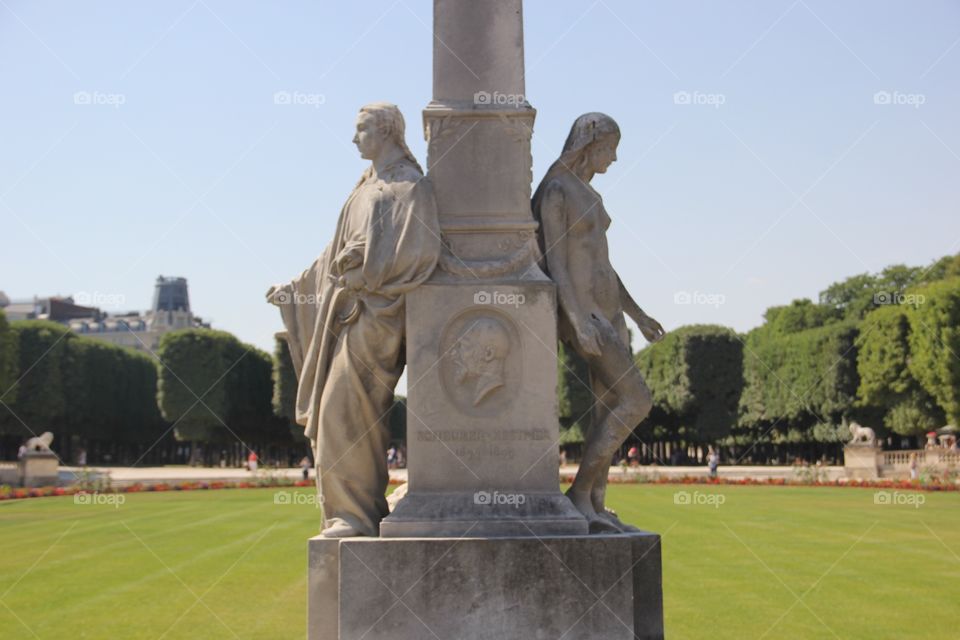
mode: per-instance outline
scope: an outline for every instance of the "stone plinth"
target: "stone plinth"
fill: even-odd
[[[55,486],[58,482],[58,474],[59,460],[55,453],[44,451],[36,452],[32,451],[24,454],[19,461],[19,472],[20,486],[30,488],[48,486]]]
[[[875,445],[869,444],[856,445],[851,444],[844,447],[844,466],[847,477],[853,479],[876,479],[880,477],[879,469],[880,461],[880,450]]]
[[[381,524],[380,533],[383,537],[564,535],[588,533],[587,521],[558,490],[558,423],[556,419],[556,351],[554,286],[547,282],[498,282],[423,285],[407,296],[407,353],[410,375],[408,390],[408,494]]]
[[[663,637],[660,536],[652,533],[527,538],[372,538],[328,539],[319,536],[309,540],[308,640],[420,640],[434,637],[467,640],[604,639],[654,639]]]

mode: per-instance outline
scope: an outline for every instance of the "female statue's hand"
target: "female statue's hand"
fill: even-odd
[[[602,355],[603,336],[593,322],[588,320],[584,323],[580,323],[576,328],[577,339],[581,348],[586,353],[598,357]]]
[[[644,315],[637,324],[642,334],[647,341],[652,343],[661,340],[665,334],[665,331],[660,323],[651,317],[644,314]]]

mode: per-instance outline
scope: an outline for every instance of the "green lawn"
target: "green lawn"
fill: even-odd
[[[941,639],[960,638],[960,494],[922,494],[923,505],[875,505],[873,490],[831,488],[641,485],[610,487],[610,503],[624,519],[663,534],[666,625],[668,638],[798,638]],[[319,514],[315,506],[274,504],[274,489],[127,494],[123,505],[76,505],[71,497],[0,502],[0,638],[102,638],[119,639],[236,638],[303,639],[305,635],[305,540],[317,530]],[[696,505],[675,505],[676,492],[687,491]],[[706,493],[722,495],[723,504],[704,498]]]

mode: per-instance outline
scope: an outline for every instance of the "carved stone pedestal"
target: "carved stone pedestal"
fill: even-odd
[[[852,444],[844,446],[844,465],[846,476],[852,479],[876,479],[880,477],[879,470],[879,457],[880,449],[873,444]]]
[[[55,453],[47,451],[27,451],[19,461],[19,472],[20,486],[29,488],[58,485],[58,474],[59,460]]]
[[[526,640],[562,638],[572,640],[663,639],[660,537],[651,533],[630,534],[526,538],[339,539],[312,538],[309,543],[308,639],[315,640],[421,640],[434,637],[462,640]]]
[[[587,521],[559,491],[558,483],[558,424],[555,417],[556,346],[553,284],[545,280],[529,282],[432,283],[423,285],[407,297],[408,403],[407,429],[409,482],[407,495],[381,524],[380,533],[383,537],[563,535],[588,533]]]

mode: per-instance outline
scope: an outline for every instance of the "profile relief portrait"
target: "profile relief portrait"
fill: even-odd
[[[473,406],[477,407],[505,385],[505,363],[510,347],[510,337],[508,332],[500,322],[493,318],[485,317],[474,320],[459,338],[451,350],[449,356],[453,365],[454,381],[460,385],[472,385],[471,397]]]

